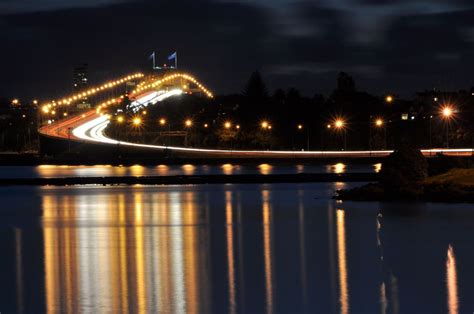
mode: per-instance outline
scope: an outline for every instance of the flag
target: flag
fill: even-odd
[[[176,59],[177,55],[175,51],[174,53],[169,56],[168,55],[168,60]]]
[[[148,60],[153,59],[155,56],[155,52],[154,52],[149,56]]]

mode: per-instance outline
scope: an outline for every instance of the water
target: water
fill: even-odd
[[[279,313],[470,313],[474,310],[473,263],[474,215],[472,205],[417,204],[405,205],[348,202],[339,203],[329,198],[335,188],[342,187],[345,183],[317,183],[309,184],[164,186],[74,187],[13,187],[1,188],[0,230],[1,268],[0,313],[20,312],[29,313],[53,312],[114,313],[124,312]]]
[[[116,166],[106,165],[84,166],[62,166],[50,165],[28,166],[0,166],[0,178],[27,178],[50,177],[89,177],[112,176],[157,176],[223,174],[283,174],[306,173],[347,173],[356,172],[369,173],[378,172],[381,168],[381,164],[354,164],[332,163],[334,164],[307,165],[309,164],[291,165],[253,164],[235,165],[231,164],[213,165],[195,165],[191,164],[179,165],[168,165],[146,166],[137,165],[129,166]]]

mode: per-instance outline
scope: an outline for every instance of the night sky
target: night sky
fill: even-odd
[[[281,0],[216,1],[50,0],[1,0],[0,5],[0,25],[1,55],[0,96],[28,98],[32,97],[49,98],[63,95],[71,90],[72,67],[76,64],[87,62],[90,68],[90,79],[97,82],[151,66],[147,58],[153,50],[165,61],[167,55],[177,49],[181,68],[195,74],[198,78],[217,94],[240,92],[252,71],[259,69],[270,89],[296,87],[308,96],[317,92],[327,94],[334,88],[338,71],[345,71],[354,76],[358,89],[380,94],[392,91],[409,97],[415,91],[437,87],[443,89],[467,89],[474,85],[474,4],[472,0],[337,0],[303,1]]]

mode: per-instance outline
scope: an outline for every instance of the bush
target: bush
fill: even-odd
[[[397,195],[406,195],[411,197],[415,197],[423,192],[423,185],[420,183],[428,176],[428,165],[426,159],[419,150],[414,148],[405,143],[399,146],[393,153],[389,155],[383,163],[381,174],[380,182],[386,192]]]

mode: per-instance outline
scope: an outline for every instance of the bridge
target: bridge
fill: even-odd
[[[121,95],[98,103],[96,107],[64,118],[58,121],[50,121],[38,130],[43,142],[53,142],[66,144],[70,151],[71,146],[86,148],[90,151],[108,152],[113,154],[119,152],[138,152],[144,155],[180,158],[215,159],[225,158],[234,159],[303,159],[326,158],[377,158],[384,157],[390,154],[392,150],[323,151],[256,150],[240,150],[195,148],[172,146],[141,144],[110,138],[104,132],[110,122],[111,116],[106,113],[107,108],[117,105],[124,99],[125,95]],[[47,114],[62,106],[71,106],[85,97],[94,96],[118,86],[134,81],[139,81],[129,95],[133,100],[130,104],[129,109],[135,112],[148,106],[157,105],[165,99],[188,93],[200,93],[206,97],[213,98],[213,93],[191,75],[185,73],[171,72],[159,78],[153,77],[147,78],[141,73],[133,74],[74,95],[59,100],[55,100],[43,105],[42,109],[43,113]],[[439,153],[451,156],[473,156],[473,148],[458,149],[424,149],[420,151],[426,156],[433,156]]]

